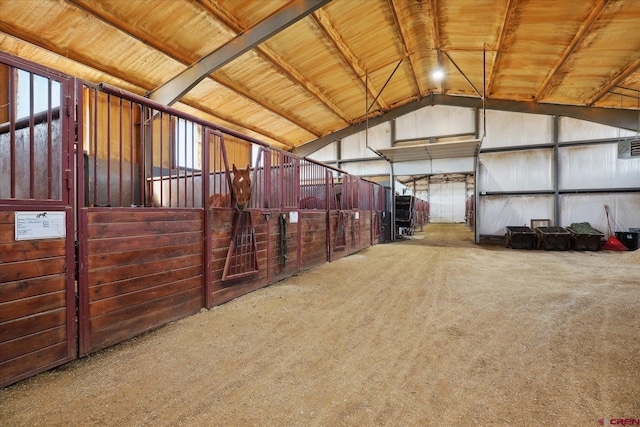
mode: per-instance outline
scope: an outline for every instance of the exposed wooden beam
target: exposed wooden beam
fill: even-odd
[[[615,87],[621,82],[631,75],[640,70],[640,58],[638,58],[623,70],[615,77],[609,82],[602,87],[586,104],[590,106],[594,105],[597,102],[604,96],[613,88]]]
[[[343,58],[346,63],[352,70],[361,83],[364,90],[369,90],[369,93],[374,99],[379,92],[375,86],[370,81],[367,85],[366,81],[367,71],[353,52],[348,47],[337,30],[332,25],[326,12],[319,10],[312,15],[316,23]],[[382,99],[378,99],[377,103],[382,110],[386,111],[389,107]]]
[[[421,87],[421,81],[417,76],[416,67],[412,53],[417,50],[417,46],[409,46],[410,38],[406,32],[408,24],[402,21],[398,13],[394,0],[387,0],[394,19],[396,30],[400,37],[404,54],[404,55],[408,57],[414,84],[419,94],[423,95],[427,93],[429,89]]]
[[[351,123],[352,119],[339,107],[319,88],[311,82],[301,73],[292,66],[273,50],[264,44],[262,44],[256,47],[256,51],[262,58],[271,63],[277,68],[291,81],[295,84],[304,88],[330,111],[347,123]],[[236,33],[240,33],[246,30],[239,21],[217,3],[196,1],[197,3]]]
[[[440,40],[440,28],[438,16],[437,11],[437,7],[436,0],[430,0],[429,3],[430,12],[432,19],[432,35],[436,52],[436,62],[438,67],[441,67],[442,62],[440,57],[440,53],[442,48]],[[440,92],[444,94],[446,90],[445,85],[445,80],[443,77],[440,82]]]
[[[155,101],[167,105],[172,105],[211,73],[229,63],[246,52],[251,50],[272,36],[287,28],[330,2],[332,0],[294,0],[258,24],[240,34],[191,66],[150,93],[149,97]]]
[[[163,54],[185,65],[193,64],[194,60],[178,50],[169,48],[158,40],[141,31],[137,27],[120,20],[115,22],[113,18],[105,14],[101,8],[97,8],[93,2],[82,0],[66,0],[70,3],[87,13],[92,15],[121,32],[142,42]],[[291,113],[284,110],[280,107],[274,105],[270,100],[251,94],[248,90],[221,77],[215,78],[207,76],[217,83],[244,98],[248,101],[259,105],[266,110],[286,119],[293,124],[316,136],[320,136],[320,131],[310,129]],[[197,107],[236,126],[246,128],[275,140],[284,145],[291,145],[273,136],[254,128],[249,125],[243,124],[217,113],[211,113],[207,107],[202,105]],[[148,90],[152,90],[147,82],[137,85]],[[121,77],[127,81],[131,80],[131,75]],[[181,102],[194,106],[195,102],[186,102],[182,99]],[[112,75],[110,67],[106,72]]]
[[[571,42],[567,46],[560,59],[551,70],[534,96],[536,100],[542,100],[548,92],[560,84],[560,81],[552,82],[557,73],[564,65],[575,50],[582,42],[593,24],[597,19],[610,0],[599,0],[586,19],[583,23]]]
[[[493,62],[488,76],[487,77],[486,90],[485,97],[489,97],[492,92],[492,87],[495,75],[497,71],[501,53],[504,42],[509,29],[514,12],[514,6],[515,0],[508,0],[507,6],[505,9],[505,13],[502,22],[502,26],[496,49],[496,53],[493,59]]]

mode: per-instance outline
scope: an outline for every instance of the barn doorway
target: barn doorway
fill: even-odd
[[[414,200],[416,206],[422,203],[423,209],[414,209],[413,214],[416,220],[415,235],[414,239],[423,239],[434,234],[439,245],[447,245],[447,236],[451,236],[449,244],[457,247],[460,240],[474,242],[475,194],[475,177],[473,173],[450,173],[429,175],[397,177],[398,188],[396,190],[396,210],[398,205],[398,200],[409,197]],[[397,229],[399,211],[395,211]],[[405,221],[404,216],[399,222]],[[404,212],[400,212],[401,217]]]
[[[468,211],[467,200],[473,197],[473,175],[461,174],[442,174],[428,177],[428,201],[430,205],[430,210],[429,223],[466,223]]]

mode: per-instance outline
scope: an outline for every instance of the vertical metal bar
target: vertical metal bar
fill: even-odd
[[[135,146],[134,137],[134,113],[133,102],[129,101],[129,138],[130,172],[130,197],[131,205],[137,204],[135,200],[134,171],[134,144]]]
[[[174,149],[178,141],[173,140],[175,135],[174,130],[174,125],[173,116],[168,115],[168,138],[167,136],[168,144],[168,165],[169,177],[168,181],[169,191],[169,197],[168,206],[171,207],[173,200],[172,192],[173,176],[173,168],[174,164],[173,159],[174,155]]]
[[[30,192],[29,190],[30,199],[35,199],[35,138],[34,131],[35,133],[34,116],[34,77],[33,73],[29,73],[30,96],[29,97],[29,154],[30,158],[29,162],[30,168],[29,178],[30,182]]]
[[[16,84],[16,70],[11,66],[9,76],[9,117],[10,129],[9,133],[10,145],[10,166],[11,170],[10,181],[10,197],[15,200],[16,196],[16,152],[15,148],[16,144],[15,134],[16,134],[15,124],[17,107],[16,98],[17,91]]]
[[[191,134],[192,142],[191,146],[192,154],[191,176],[192,184],[192,204],[195,208],[195,146],[196,138],[195,127],[195,123],[191,122],[192,131]],[[201,176],[202,186],[204,186],[205,176],[208,178],[208,171],[206,176],[205,173],[204,167],[201,163],[200,167],[201,171]],[[203,198],[202,201],[203,205],[208,205],[208,194],[207,197]],[[202,143],[201,146],[206,145],[202,137],[201,138]],[[209,160],[207,158],[207,165],[209,164]],[[186,124],[185,126],[185,136],[186,134]],[[207,149],[207,153],[209,152]],[[204,156],[202,159],[204,160]],[[185,184],[186,186],[186,179]]]
[[[85,192],[85,187],[86,183],[85,178],[84,149],[84,124],[85,101],[82,81],[77,81],[76,93],[77,103],[77,132],[76,136],[77,140],[77,175],[76,188],[77,192],[76,196],[77,204],[77,215],[80,209],[86,207]],[[80,218],[78,214],[77,221],[79,224]],[[60,117],[62,118],[62,113]]]
[[[272,172],[273,150],[269,148],[263,148],[264,152],[264,189],[265,193],[264,197],[265,207],[270,208],[277,206],[273,203],[271,191],[272,181]]]
[[[154,145],[154,128],[153,124],[154,116],[154,110],[150,108],[147,108],[148,120],[148,138],[145,138],[145,146],[149,153],[149,157],[148,159],[149,165],[149,169],[147,172],[149,175],[149,202],[153,207],[154,197],[154,155],[153,151]]]
[[[48,77],[48,94],[47,117],[47,199],[52,199],[53,195],[52,190],[53,179],[52,156],[52,119],[53,121],[52,112],[52,80]],[[62,103],[61,102],[59,117],[61,123],[63,120]]]
[[[560,162],[559,161],[559,118],[556,114],[553,118],[553,129],[554,151],[554,164],[553,162],[554,172],[553,184],[554,192],[554,226],[561,226],[560,221],[560,216],[559,185]]]
[[[147,108],[138,103],[137,106],[139,114],[139,142],[138,146],[139,160],[139,183],[140,205],[144,206],[148,205],[146,197],[145,185],[147,174],[147,165],[145,139],[147,130],[146,121]]]
[[[119,97],[119,105],[118,103],[119,111],[119,203],[118,207],[123,207],[123,114],[122,107],[123,99]]]
[[[107,185],[107,204],[111,207],[111,123],[111,95],[107,93],[107,135],[106,140],[107,150],[106,159],[107,179],[106,177]]]
[[[160,206],[164,208],[164,166],[163,162],[164,142],[164,114],[161,110],[159,116],[159,160],[160,182]]]
[[[97,163],[98,155],[98,90],[92,89],[94,96],[94,112],[92,121],[94,138],[93,139],[93,154],[94,158],[93,173],[93,182],[94,188],[93,197],[93,201],[92,205],[95,206],[98,200],[98,167]]]
[[[204,210],[203,215],[204,222],[203,227],[203,301],[205,307],[209,308],[213,305],[212,296],[212,252],[211,213],[208,201],[209,187],[210,152],[209,141],[214,135],[208,128],[201,127],[201,139],[202,143],[200,148],[202,162],[201,169],[201,175],[202,181],[201,190],[202,206]],[[195,195],[195,186],[192,185],[192,194]],[[194,175],[192,170],[192,184],[193,184]],[[194,130],[194,125],[192,122],[192,131]],[[192,139],[196,133],[192,132]],[[192,154],[194,150],[192,143]],[[192,158],[195,163],[195,157]]]

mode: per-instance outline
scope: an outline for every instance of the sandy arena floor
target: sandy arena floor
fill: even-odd
[[[431,225],[408,241],[378,245],[339,261],[322,266],[138,338],[0,390],[0,426],[335,426],[566,425],[597,426],[600,418],[640,418],[640,252],[553,252],[512,250],[501,247],[472,245],[470,232],[463,225]]]

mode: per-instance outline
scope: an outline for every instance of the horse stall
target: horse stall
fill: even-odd
[[[203,185],[202,172],[208,146],[204,144],[205,130],[201,124],[158,106],[86,83],[78,82],[78,150],[85,154],[78,157],[78,183],[85,186],[85,191],[78,191],[78,237],[79,351],[82,356],[133,337],[156,327],[198,312],[203,306],[203,284],[207,259],[204,255],[205,242],[203,238],[208,222],[202,207],[208,185]]]
[[[0,92],[0,233],[0,386],[5,386],[78,357],[82,357],[275,282],[375,244],[384,238],[382,221],[386,205],[385,188],[341,171],[269,146],[257,140],[105,84],[97,85],[52,73],[42,80],[20,61],[20,68],[0,64],[0,79],[7,79],[9,91]],[[48,85],[48,99],[43,107],[31,99],[24,114],[16,114],[16,94],[24,84],[32,94]]]
[[[64,363],[76,357],[77,338],[75,320],[76,309],[74,275],[75,265],[73,208],[74,204],[72,164],[73,158],[73,122],[68,114],[73,107],[66,101],[73,98],[73,85],[70,77],[17,62],[12,57],[0,55],[0,388]]]

